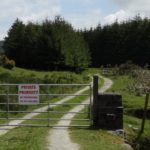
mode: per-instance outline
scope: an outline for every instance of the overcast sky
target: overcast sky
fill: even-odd
[[[143,17],[150,17],[150,0],[2,0],[0,3],[0,40],[1,40],[6,36],[8,31],[12,24],[15,20],[17,18],[21,19],[25,23],[29,21],[36,21],[40,22],[42,20],[46,18],[53,19],[55,15],[60,15],[68,21],[76,28],[85,28],[95,27],[99,22],[103,25],[105,24],[109,24],[113,22],[117,19],[119,21],[125,20],[126,19],[131,18],[136,15],[139,14]]]

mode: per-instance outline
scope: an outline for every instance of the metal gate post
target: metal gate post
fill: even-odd
[[[9,85],[7,88],[7,123],[9,126]]]
[[[99,76],[95,75],[93,77],[93,110],[92,108],[93,112],[92,110],[93,114],[92,113],[93,117],[93,126],[96,126],[98,119],[96,118],[98,118],[97,114],[97,110],[98,98],[98,77]]]
[[[89,88],[90,92],[89,90],[90,94],[90,101],[89,110],[90,108],[89,112],[90,126],[94,125],[93,124],[92,111],[92,85],[89,86],[90,90]]]
[[[48,113],[48,127],[50,127],[50,102],[48,100],[48,111],[47,109]],[[49,92],[50,86],[48,84],[48,94]],[[46,97],[49,98],[49,96]]]
[[[144,131],[145,124],[147,112],[148,103],[149,99],[149,93],[147,93],[145,99],[145,103],[144,108],[142,121],[141,126],[141,128],[136,139],[136,142],[138,142],[142,135]]]
[[[49,113],[50,109],[50,103],[48,101],[48,127],[50,127],[50,111]]]

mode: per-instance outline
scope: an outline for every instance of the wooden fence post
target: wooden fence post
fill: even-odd
[[[145,103],[143,115],[141,126],[141,128],[139,132],[138,137],[136,139],[136,143],[138,141],[143,133],[145,125],[145,121],[147,116],[147,110],[149,98],[149,94],[148,93],[146,94]]]

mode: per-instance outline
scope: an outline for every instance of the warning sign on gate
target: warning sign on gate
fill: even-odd
[[[20,84],[18,88],[19,100],[19,104],[26,105],[34,104],[38,104],[39,102],[39,85],[35,84],[21,84],[21,86]]]

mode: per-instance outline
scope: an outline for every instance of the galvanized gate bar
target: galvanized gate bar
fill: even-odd
[[[55,118],[32,118],[33,121],[34,120],[40,120],[45,121],[43,120],[47,121],[48,119],[51,120],[71,120],[69,119]],[[8,118],[8,120],[31,120],[31,119],[30,119],[26,118],[28,119],[18,118]],[[90,119],[73,119],[70,121],[90,121]],[[0,120],[7,120],[7,118],[0,118]]]
[[[80,104],[78,103],[64,103],[60,104],[58,103],[57,105],[79,105]],[[56,105],[55,103],[40,103],[36,105],[49,105],[47,104],[52,105]],[[17,105],[18,104],[19,106],[19,103],[9,103],[9,105]],[[81,103],[80,105],[89,105],[89,103]],[[8,103],[0,103],[0,105],[6,104]],[[31,104],[31,106],[34,105],[35,107],[35,104]]]
[[[55,93],[57,94],[39,94],[39,96],[89,96],[89,94],[59,94]],[[0,94],[0,96],[7,96],[5,95],[10,96],[18,96],[20,94],[2,94],[4,93]]]
[[[91,84],[37,84],[40,86],[91,86]],[[27,85],[31,85],[32,84],[33,85],[37,83],[29,83],[31,84],[27,83],[23,83],[21,84],[0,84],[0,86],[14,86],[18,85],[16,86],[24,84]]]
[[[85,114],[89,117],[86,119],[85,118],[79,119],[72,119],[72,121],[85,121],[92,122],[92,118],[91,114],[92,108],[91,110],[92,98],[92,85],[90,84],[35,84],[42,88],[46,87],[48,88],[46,92],[47,93],[39,93],[39,97],[46,96],[50,97],[57,96],[65,96],[69,97],[82,96],[89,96],[90,100],[90,102],[88,103],[65,103],[67,102],[60,104],[62,103],[55,103],[45,102],[41,102],[35,105],[36,104],[31,104],[31,106],[38,106],[37,108],[39,111],[31,110],[32,111],[26,110],[11,110],[10,107],[11,106],[15,105],[20,106],[27,106],[25,105],[20,104],[17,102],[14,102],[18,101],[18,95],[19,97],[18,90],[18,86],[22,84],[0,84],[0,88],[1,87],[4,89],[0,95],[6,97],[7,101],[5,102],[0,102],[0,107],[5,104],[7,109],[4,110],[0,109],[0,115],[2,113],[6,114],[5,118],[0,116],[0,120],[7,121],[7,123],[0,124],[0,126],[27,126],[52,127],[57,126],[52,124],[51,125],[51,121],[65,120],[67,121],[71,119],[52,118],[49,116],[52,114],[64,114],[68,113],[68,112],[62,111],[51,111],[50,109],[56,106],[64,105],[68,105],[72,106],[79,105],[89,106],[89,110],[88,111],[74,112],[69,112],[69,113],[81,114]],[[68,86],[75,87],[80,86],[82,87],[87,86],[89,87],[88,91],[89,90],[88,94],[80,93],[82,94],[66,93],[48,93],[51,91],[49,91],[51,87],[66,87]],[[23,113],[27,114],[31,113],[40,114],[47,114],[47,117],[43,118],[27,118],[13,117],[9,114],[12,113]],[[33,121],[35,121],[40,120],[46,122],[47,120],[47,123],[41,124],[26,124],[22,123],[17,125],[12,124],[10,125],[9,122],[14,120]],[[90,125],[87,125],[82,124],[80,125],[70,125],[70,127],[86,127]],[[40,109],[40,108],[45,107],[46,106],[47,106],[47,110],[45,111],[40,111]],[[10,98],[14,96],[15,100],[15,101],[14,101],[13,103]],[[14,93],[9,89],[11,88],[12,89],[13,87],[16,92]],[[23,84],[26,85],[35,85],[31,83],[32,84]],[[40,105],[43,106],[41,107],[40,106]]]

